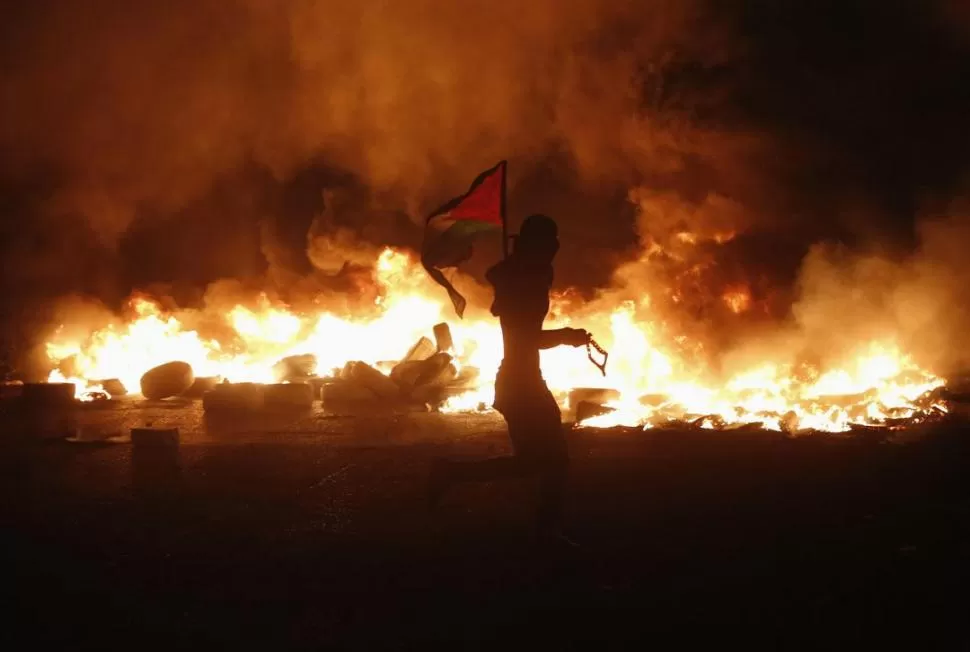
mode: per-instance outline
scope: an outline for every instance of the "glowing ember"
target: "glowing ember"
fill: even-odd
[[[945,381],[921,369],[891,341],[865,342],[839,363],[823,369],[796,369],[792,363],[762,362],[725,379],[704,374],[673,352],[683,349],[657,335],[658,328],[642,316],[650,307],[648,296],[638,302],[624,302],[600,309],[601,302],[571,314],[563,298],[555,302],[547,328],[575,325],[589,329],[611,353],[606,379],[589,363],[582,349],[560,348],[541,352],[543,374],[552,390],[561,396],[575,387],[614,388],[622,398],[606,404],[612,411],[584,421],[584,426],[603,427],[618,425],[654,427],[669,421],[688,421],[706,429],[758,423],[762,428],[795,432],[804,430],[847,431],[854,424],[877,425],[918,422],[945,411],[942,401],[929,398]],[[419,337],[430,334],[434,324],[450,319],[457,365],[478,367],[482,381],[477,388],[449,399],[442,408],[445,412],[482,409],[492,403],[492,380],[502,357],[502,341],[497,322],[491,316],[454,320],[446,298],[409,255],[387,248],[375,264],[375,282],[379,289],[373,319],[324,312],[298,315],[279,305],[236,306],[222,315],[234,335],[231,343],[204,338],[146,298],[133,299],[134,320],[97,329],[82,342],[54,338],[46,347],[54,368],[48,380],[74,383],[82,400],[91,400],[104,390],[94,381],[119,378],[129,392],[138,393],[140,376],[154,366],[178,359],[191,364],[196,376],[215,376],[238,382],[276,382],[272,366],[283,357],[308,353],[317,356],[319,375],[328,375],[352,359],[374,364],[399,359]],[[731,288],[721,299],[737,314],[749,308],[750,296],[746,288]]]

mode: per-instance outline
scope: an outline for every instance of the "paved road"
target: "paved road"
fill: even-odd
[[[1,486],[11,627],[3,635],[27,632],[33,641],[84,647],[167,645],[199,647],[320,647],[397,648],[444,644],[488,649],[540,636],[553,648],[602,646],[636,638],[646,642],[743,635],[748,645],[818,644],[827,649],[871,643],[870,636],[916,632],[922,647],[945,634],[965,644],[963,594],[967,578],[970,502],[967,435],[960,427],[939,428],[904,445],[821,437],[792,440],[762,433],[571,431],[574,470],[570,499],[571,529],[584,548],[576,554],[538,549],[529,538],[530,485],[524,481],[461,488],[433,515],[423,508],[423,477],[434,455],[485,456],[507,450],[494,415],[416,415],[339,419],[320,414],[207,423],[197,404],[164,408],[128,403],[84,412],[81,425],[90,429],[176,424],[184,435],[178,454],[137,459],[129,443],[90,445],[18,441],[18,422],[6,421]]]

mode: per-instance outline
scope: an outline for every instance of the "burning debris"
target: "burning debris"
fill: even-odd
[[[433,327],[436,345],[425,336],[421,336],[400,361],[392,366],[387,374],[362,361],[349,361],[335,379],[324,386],[324,406],[336,410],[385,409],[389,406],[406,409],[440,409],[448,399],[473,390],[472,384],[480,374],[475,367],[461,365],[453,354],[454,344],[449,326],[444,322]]]
[[[105,394],[111,398],[115,398],[127,395],[129,393],[122,382],[116,378],[94,381],[94,386],[101,386]]]
[[[476,367],[459,363],[450,327],[442,322],[432,327],[435,342],[422,335],[397,363],[370,363],[354,359],[328,373],[320,374],[318,356],[308,353],[285,356],[270,366],[271,374],[275,382],[235,382],[230,378],[215,376],[196,377],[191,364],[184,361],[170,361],[151,368],[139,378],[140,395],[150,401],[159,401],[176,397],[201,398],[206,412],[292,411],[309,409],[318,398],[327,411],[365,414],[390,410],[440,409],[448,399],[474,390],[480,374]],[[41,394],[59,397],[69,390],[72,403],[76,392],[82,402],[101,401],[128,394],[124,384],[117,379],[88,383],[81,381],[30,385],[30,395]]]
[[[164,396],[201,397],[206,411],[281,409],[303,409],[318,399],[326,411],[350,414],[433,409],[450,412],[486,409],[492,403],[492,381],[502,357],[501,334],[493,319],[471,315],[450,325],[443,320],[449,309],[409,255],[387,248],[374,266],[378,290],[374,314],[357,316],[327,312],[299,313],[269,302],[259,308],[236,306],[218,311],[233,337],[208,338],[188,327],[198,315],[170,313],[144,297],[134,299],[134,318],[126,324],[94,329],[84,341],[51,340],[48,348],[52,369],[48,381],[70,384],[80,400],[135,391],[164,401]],[[862,343],[826,364],[798,362],[780,347],[777,362],[764,357],[738,371],[717,375],[683,355],[683,338],[667,337],[646,295],[639,302],[617,301],[606,295],[581,309],[553,302],[549,328],[569,326],[574,318],[601,334],[612,354],[606,377],[576,350],[553,349],[542,352],[543,376],[575,422],[590,428],[621,426],[656,428],[673,424],[726,430],[743,426],[795,433],[810,431],[848,432],[859,426],[897,427],[936,418],[947,410],[943,379],[922,369],[891,340]]]
[[[220,383],[222,379],[219,377],[208,376],[210,377],[196,377],[190,387],[182,395],[187,398],[202,398],[208,392],[214,389]]]
[[[237,411],[253,411],[261,409],[265,403],[265,390],[262,384],[244,382],[242,383],[220,383],[211,390],[205,393],[202,398],[204,408],[206,412]]]
[[[315,377],[318,362],[316,356],[312,354],[303,354],[299,355],[289,356],[282,359],[274,365],[273,370],[274,375],[279,382],[297,382],[306,380]]]

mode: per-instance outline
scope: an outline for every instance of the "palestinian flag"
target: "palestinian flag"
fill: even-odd
[[[456,267],[471,257],[473,240],[481,233],[503,230],[504,224],[506,161],[502,161],[495,166],[479,175],[465,194],[451,200],[427,217],[422,255],[422,263],[432,278],[446,289],[459,317],[463,317],[466,301],[445,277],[441,270],[450,267]]]

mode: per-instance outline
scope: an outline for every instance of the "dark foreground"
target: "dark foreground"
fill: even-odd
[[[187,436],[175,459],[133,459],[131,445],[16,442],[15,424],[6,423],[2,451],[2,496],[5,650],[50,643],[77,649],[143,649],[426,648],[595,649],[633,643],[745,642],[746,647],[855,649],[878,640],[920,648],[966,649],[970,644],[966,628],[970,521],[970,440],[960,426],[944,426],[906,443],[880,443],[864,437],[784,439],[763,433],[621,432],[574,431],[570,438],[575,464],[569,513],[580,553],[551,552],[534,546],[529,537],[530,486],[525,482],[468,487],[456,491],[434,515],[423,507],[423,479],[434,455],[489,455],[506,450],[496,421],[421,415],[409,418],[316,421],[314,428],[257,424]]]

